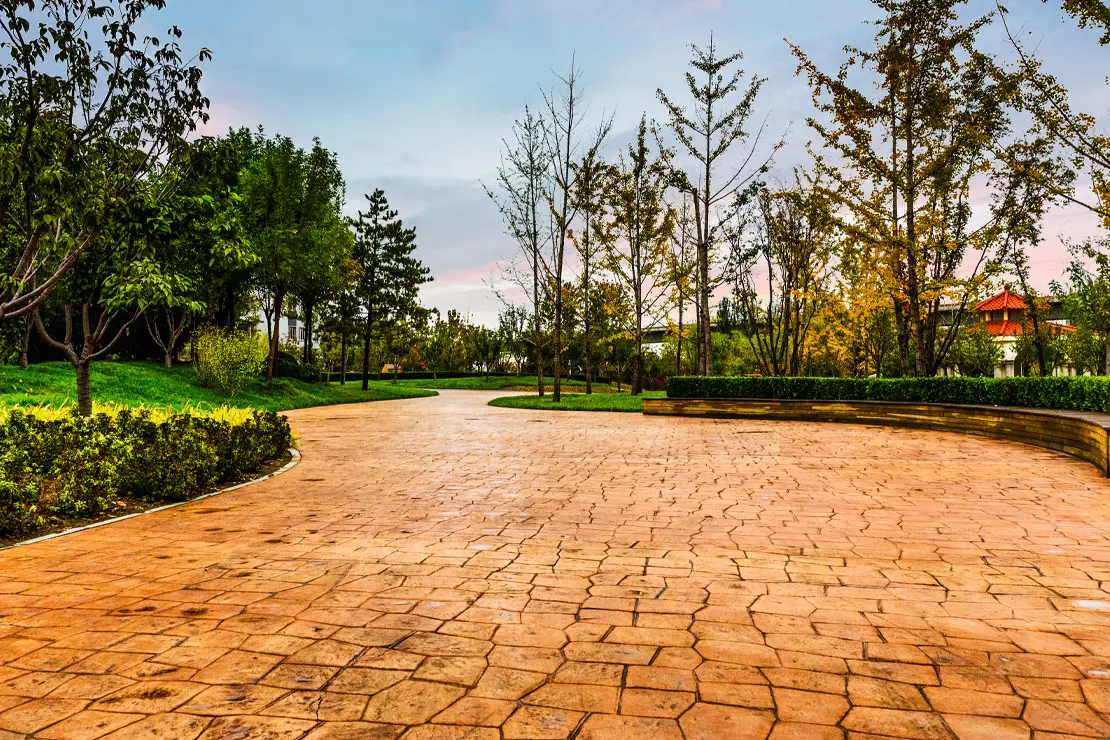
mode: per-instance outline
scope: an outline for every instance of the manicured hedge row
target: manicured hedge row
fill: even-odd
[[[668,397],[679,398],[841,400],[866,400],[1009,406],[1105,412],[1110,412],[1110,379],[1103,377],[1059,377],[979,378],[945,377],[882,379],[822,378],[816,377],[671,377],[667,385]]]
[[[239,423],[180,413],[156,422],[148,411],[124,411],[112,416],[101,414],[88,418],[70,416],[48,421],[14,410],[0,427],[0,536],[17,535],[41,525],[46,516],[95,516],[121,497],[138,498],[158,502],[182,501],[221,484],[241,481],[256,473],[266,462],[283,457],[293,440],[286,417],[270,412],[259,412]]]

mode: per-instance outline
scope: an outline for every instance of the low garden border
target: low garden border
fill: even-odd
[[[1081,411],[976,405],[858,400],[837,401],[798,399],[667,398],[663,399],[643,399],[643,414],[653,415],[849,423],[902,427],[954,432],[1016,441],[1068,454],[1094,464],[1104,476],[1110,476],[1110,414]]]
[[[230,486],[189,499],[159,506],[149,509],[68,529],[13,543],[0,549],[5,550],[37,543],[116,523],[126,520],[187,505],[253,485],[264,481],[286,472],[296,466],[303,459],[300,451],[294,447],[290,447],[288,451],[291,457],[290,461],[280,468],[257,478]]]

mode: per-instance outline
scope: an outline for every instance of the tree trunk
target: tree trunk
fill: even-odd
[[[1104,375],[1110,375],[1110,340],[1106,341],[1105,354],[1105,360]]]
[[[284,291],[279,290],[275,292],[272,310],[274,320],[272,334],[270,341],[270,351],[267,364],[266,373],[266,381],[268,385],[272,383],[276,360],[276,355],[279,346],[280,328],[280,324],[282,316],[282,307],[284,299]]]
[[[29,365],[29,348],[31,333],[33,322],[29,314],[23,319],[25,323],[25,329],[20,343],[19,364],[22,369],[26,370]],[[1107,353],[1110,354],[1110,348]]]
[[[553,368],[554,376],[552,396],[554,404],[561,402],[561,355],[562,333],[562,311],[561,286],[558,286],[559,294],[556,299],[555,324],[555,347],[553,355]]]
[[[343,331],[341,334],[341,349],[340,372],[340,385],[345,385],[346,377],[347,347],[347,332]]]
[[[173,354],[171,350],[167,349],[164,352],[164,365],[167,370],[172,369],[173,363]]]
[[[304,329],[303,363],[307,365],[311,365],[313,360],[312,345],[312,310],[311,303],[305,302],[303,307],[305,324]]]
[[[369,375],[369,365],[372,325],[372,320],[368,313],[363,341],[363,351],[362,360],[363,370],[362,383],[361,387],[363,391],[368,391]]]
[[[82,359],[75,363],[77,396],[78,402],[78,412],[80,416],[88,417],[92,415],[92,406],[90,376],[91,364],[89,360]]]

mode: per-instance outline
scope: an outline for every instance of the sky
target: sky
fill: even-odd
[[[381,187],[406,224],[417,228],[419,255],[436,279],[421,292],[426,306],[463,311],[480,323],[494,324],[502,305],[491,289],[501,273],[499,265],[519,254],[482,186],[494,184],[502,143],[526,105],[539,106],[543,91],[575,60],[581,69],[588,123],[613,115],[612,151],[628,142],[642,114],[662,121],[657,87],[682,100],[690,43],[704,46],[712,33],[722,51],[743,51],[742,69],[767,79],[756,105],[756,117],[767,120],[768,142],[784,135],[786,144],[777,157],[773,176],[786,177],[794,165],[806,162],[812,99],[785,39],[805,50],[822,70],[833,71],[846,59],[844,45],[865,46],[874,36],[875,5],[866,0],[314,0],[169,0],[166,10],[149,17],[152,32],[179,25],[185,49],[209,48],[214,58],[204,65],[204,89],[211,101],[211,118],[203,133],[219,134],[234,126],[263,127],[308,147],[315,137],[337,154],[347,182],[347,212],[354,216],[365,193]],[[1011,23],[1038,52],[1047,67],[1071,88],[1075,105],[1100,117],[1107,115],[1110,48],[1098,47],[1096,34],[1062,15],[1057,1],[1011,0]],[[1096,234],[1094,219],[1080,208],[1055,209],[1045,221],[1045,242],[1031,255],[1036,284],[1043,288],[1060,277],[1069,260],[1063,241]],[[999,27],[984,33],[984,47],[1010,59],[1014,55]],[[970,0],[968,17],[995,7],[987,0]]]

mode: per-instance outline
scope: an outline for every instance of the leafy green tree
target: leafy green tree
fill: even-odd
[[[343,241],[337,236],[341,222],[341,210],[344,198],[344,181],[335,155],[315,140],[311,150],[300,149],[287,137],[266,138],[260,130],[256,136],[257,154],[241,177],[243,222],[251,237],[253,251],[258,260],[254,268],[254,281],[263,299],[268,321],[269,354],[266,367],[266,382],[272,381],[280,340],[279,324],[285,312],[287,299],[303,286],[306,276],[313,273],[318,263],[333,263],[336,252],[342,249]]]
[[[321,327],[326,335],[338,336],[340,348],[339,352],[340,384],[345,386],[349,355],[350,338],[358,333],[362,325],[361,314],[361,303],[356,292],[359,274],[359,265],[349,254],[338,266],[333,291],[324,305]]]
[[[511,306],[499,314],[499,331],[504,352],[511,357],[516,366],[517,374],[521,374],[526,361],[528,346],[527,338],[528,326],[528,313],[526,308],[519,306]]]
[[[35,327],[46,344],[61,353],[75,367],[78,414],[88,417],[93,412],[90,379],[92,363],[105,356],[149,305],[157,301],[176,301],[178,296],[186,294],[190,287],[186,279],[165,269],[153,256],[150,244],[152,234],[165,233],[172,221],[164,206],[151,202],[142,207],[135,207],[111,230],[101,231],[97,239],[83,249],[77,262],[69,269],[52,298],[60,307],[63,334],[60,339],[47,326],[42,317],[44,304],[36,304],[34,312]],[[128,156],[123,151],[116,156]]]
[[[976,324],[962,328],[952,351],[952,360],[961,375],[968,377],[993,377],[996,369],[1002,358],[1002,349],[984,325]]]
[[[503,340],[499,331],[483,326],[475,326],[470,330],[468,339],[475,358],[485,377],[489,376],[490,372],[499,366],[504,349]]]
[[[1088,326],[1080,325],[1072,332],[1063,334],[1064,354],[1069,365],[1079,374],[1106,375],[1106,341],[1105,337],[1095,333]]]
[[[151,19],[147,11],[163,9],[166,0],[4,0],[0,5],[0,225],[4,237],[0,252],[0,319],[30,314],[49,294],[84,252],[95,248],[140,204],[156,203],[172,193],[173,178],[163,176],[170,160],[199,121],[207,121],[208,100],[200,92],[201,71],[198,64],[210,58],[207,49],[190,58],[181,50],[181,31],[175,27],[159,38],[145,32]]]
[[[1106,342],[1110,334],[1110,255],[1100,243],[1090,241],[1070,247],[1074,258],[1068,269],[1068,284],[1053,283],[1052,291],[1063,303],[1065,314],[1069,322],[1092,336],[1097,336],[1104,346],[1104,356],[1101,365],[1110,374],[1110,342]],[[1087,362],[1082,363],[1093,372],[1096,363]]]
[[[377,332],[386,332],[395,324],[407,321],[419,316],[422,310],[418,303],[418,290],[421,285],[431,281],[430,270],[412,255],[416,247],[416,229],[405,228],[397,212],[390,209],[384,191],[378,189],[366,197],[366,210],[358,212],[358,218],[349,222],[355,236],[352,257],[358,265],[359,273],[356,290],[364,311],[363,346],[363,390],[368,390],[370,350]]]
[[[170,227],[148,236],[152,258],[166,274],[174,276],[173,290],[163,290],[154,294],[144,316],[148,333],[163,353],[165,366],[171,367],[181,336],[197,319],[212,313],[212,308],[257,260],[251,249],[241,224],[240,213],[241,200],[218,170],[228,165],[216,160],[234,156],[237,146],[228,146],[230,140],[245,135],[249,143],[249,131],[238,132],[231,132],[226,140],[205,137],[189,145],[176,164],[174,173],[180,181],[166,204]]]

